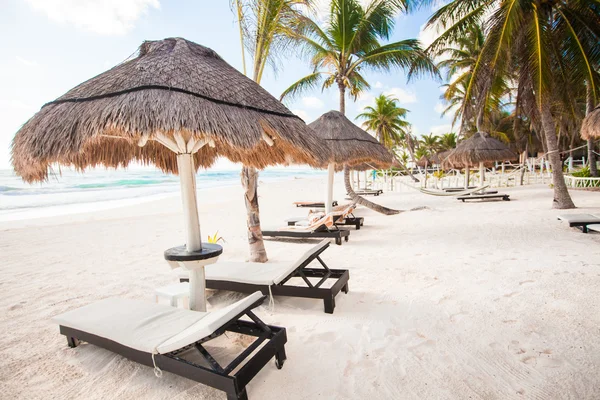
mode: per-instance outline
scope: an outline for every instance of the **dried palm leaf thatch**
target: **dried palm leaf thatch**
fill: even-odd
[[[422,156],[419,160],[417,160],[416,164],[421,167],[431,166],[432,165],[432,161],[428,158],[426,156]]]
[[[471,137],[459,143],[457,147],[451,151],[447,158],[448,162],[456,169],[459,164],[463,166],[476,166],[481,162],[486,163],[490,162],[507,160],[515,158],[516,154],[505,144],[484,132],[477,132]]]
[[[597,106],[592,112],[587,115],[583,121],[581,131],[581,137],[586,140],[591,139],[600,138],[600,106]]]
[[[393,163],[394,155],[371,135],[354,124],[340,112],[332,110],[324,114],[308,125],[317,135],[321,139],[325,142],[329,153],[325,164],[334,163],[337,170],[341,170],[345,164],[349,165],[351,169],[358,169],[360,170],[378,168],[389,168]]]
[[[229,65],[213,50],[181,38],[169,38],[164,40],[144,42],[134,57],[79,85],[54,101],[46,104],[17,132],[12,145],[12,160],[15,171],[27,182],[42,181],[47,178],[49,166],[54,163],[73,166],[78,170],[99,165],[110,167],[125,167],[130,163],[153,164],[166,172],[177,173],[176,151],[194,153],[195,166],[210,167],[219,156],[257,168],[280,163],[306,163],[314,166],[322,165],[329,155],[326,147],[303,122],[264,89]],[[180,144],[170,149],[162,145],[165,141]]]

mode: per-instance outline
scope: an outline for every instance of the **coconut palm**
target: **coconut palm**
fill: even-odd
[[[290,30],[303,15],[301,10],[311,8],[312,0],[232,0],[230,4],[239,20],[239,27],[242,50],[243,69],[246,74],[245,50],[249,50],[252,60],[252,77],[254,81],[260,84],[266,65],[270,64],[276,66],[278,56],[295,41],[290,34]],[[241,179],[245,192],[245,199],[247,214],[248,237],[250,249],[250,255],[249,260],[253,262],[264,262],[268,260],[261,232],[257,189],[258,185],[258,171],[252,167],[243,166],[241,175]]]
[[[454,114],[452,123],[453,125],[462,117],[464,108],[471,108],[473,117],[468,119],[463,119],[461,124],[463,133],[474,134],[478,130],[489,129],[486,123],[490,114],[501,107],[501,98],[509,90],[504,76],[496,78],[491,86],[490,92],[483,105],[477,112],[477,103],[465,97],[466,91],[473,74],[473,70],[481,53],[485,39],[483,27],[478,24],[469,25],[463,36],[459,37],[447,47],[442,48],[433,53],[437,56],[445,58],[437,66],[446,71],[448,83],[441,86],[446,89],[441,98],[448,105],[441,114],[444,116],[451,112]]]
[[[324,28],[306,16],[297,27],[297,40],[303,45],[304,53],[309,56],[312,73],[300,79],[283,92],[282,99],[289,99],[320,86],[322,90],[335,85],[339,92],[339,112],[345,113],[346,95],[347,91],[354,99],[361,93],[371,88],[363,74],[368,71],[388,71],[394,68],[407,70],[409,78],[416,74],[427,73],[436,74],[437,70],[427,54],[423,51],[417,39],[409,39],[385,44],[381,42],[388,40],[394,28],[396,15],[400,12],[407,12],[408,3],[401,0],[371,0],[366,6],[362,6],[360,0],[332,0]],[[345,166],[345,188],[354,201],[374,209],[376,205],[356,195],[351,187],[349,169]]]
[[[446,133],[441,136],[439,140],[439,144],[441,152],[442,151],[447,151],[455,148],[457,144],[457,135],[454,133]]]
[[[363,109],[363,113],[359,114],[356,118],[365,120],[362,125],[364,129],[374,132],[377,139],[387,148],[392,149],[396,146],[402,143],[410,123],[405,120],[407,113],[410,111],[397,105],[397,99],[392,97],[381,94],[375,100],[375,106],[368,106]]]
[[[428,135],[423,135],[419,143],[419,148],[426,150],[427,154],[431,155],[437,152],[440,148],[440,137],[431,133]]]
[[[514,78],[518,83],[520,107],[543,131],[547,152],[553,171],[554,201],[554,208],[574,208],[573,203],[564,181],[556,131],[557,124],[556,117],[561,111],[573,107],[574,98],[571,94],[570,83],[574,80],[581,82],[589,81],[593,93],[597,93],[599,81],[593,68],[600,60],[600,54],[597,50],[600,39],[600,8],[597,0],[560,1],[530,0],[454,0],[434,13],[428,24],[441,24],[445,30],[430,48],[433,52],[457,41],[474,24],[484,23],[487,34],[481,51],[473,68],[472,76],[466,89],[462,110],[464,120],[475,117],[482,109],[495,81],[500,78]],[[475,111],[469,106],[475,103]]]

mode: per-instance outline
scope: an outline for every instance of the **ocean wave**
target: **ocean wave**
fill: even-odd
[[[122,180],[106,182],[84,183],[71,186],[71,187],[79,189],[99,189],[113,187],[135,187],[147,185],[154,185],[175,182],[170,179],[126,179]]]

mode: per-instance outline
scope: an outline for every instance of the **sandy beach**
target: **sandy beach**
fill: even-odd
[[[584,234],[556,220],[561,211],[551,209],[552,190],[545,185],[500,189],[511,195],[511,202],[463,203],[455,199],[427,196],[407,188],[375,198],[385,206],[407,210],[425,206],[422,210],[386,217],[361,207],[355,214],[365,217],[365,226],[341,246],[332,245],[322,256],[330,267],[350,269],[350,293],[337,295],[334,315],[324,314],[322,301],[276,297],[274,312],[264,303],[256,312],[266,323],[287,327],[287,362],[281,371],[270,362],[248,386],[250,399],[592,399],[600,394],[600,234]],[[224,393],[168,373],[158,380],[150,369],[89,344],[70,350],[51,317],[102,298],[117,296],[154,301],[154,289],[176,281],[163,257],[163,250],[184,243],[183,222],[178,195],[153,202],[96,212],[0,223],[0,327],[0,398],[51,399],[224,399]],[[243,260],[247,254],[245,213],[241,186],[199,190],[199,210],[203,238],[218,231],[225,239],[223,260]],[[290,204],[296,200],[318,200],[324,193],[325,178],[307,178],[259,185],[262,228],[283,226],[286,218],[306,213]],[[270,261],[288,261],[305,252],[315,241],[266,241]],[[573,200],[580,208],[566,213],[600,212],[599,193],[572,191]],[[209,292],[209,311],[241,298],[241,293]],[[336,177],[335,198],[342,202],[344,195],[341,176]],[[216,349],[225,355],[240,344]]]

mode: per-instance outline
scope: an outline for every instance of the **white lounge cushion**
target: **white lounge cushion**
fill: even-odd
[[[279,283],[294,271],[314,254],[328,245],[329,240],[323,240],[306,252],[295,262],[283,263],[281,262],[277,263],[269,262],[265,263],[243,262],[218,262],[205,267],[205,276],[207,280],[216,280],[259,285],[275,285]],[[179,277],[188,277],[183,269],[177,271]]]
[[[116,298],[105,299],[65,313],[53,318],[53,321],[61,325],[102,337],[140,351],[151,353],[157,352],[163,354],[182,348],[212,334],[226,323],[233,317],[248,307],[262,296],[259,291],[222,309],[207,313],[176,308],[169,306],[136,300]]]
[[[592,224],[587,226],[588,230],[599,232],[600,232],[600,224]]]
[[[560,220],[570,223],[600,223],[600,218],[597,217],[591,214],[567,214],[565,215],[559,215],[557,218]]]

